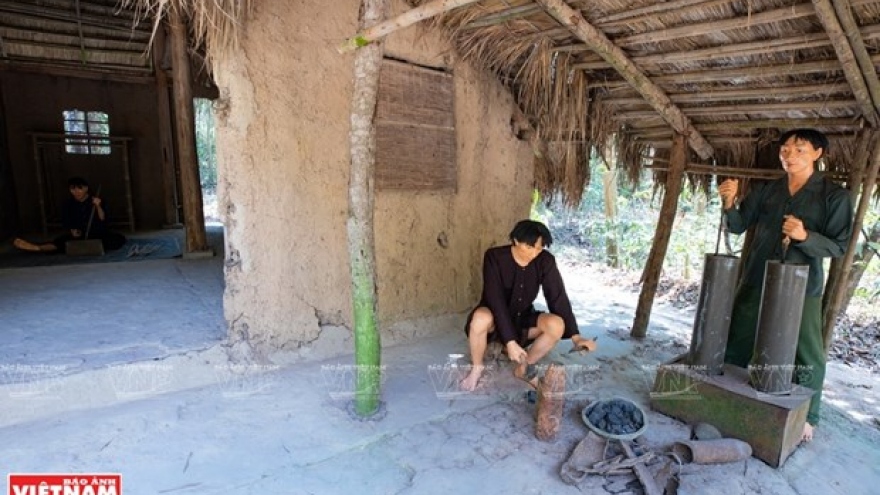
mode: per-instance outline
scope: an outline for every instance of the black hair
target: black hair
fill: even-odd
[[[543,246],[549,248],[553,242],[551,234],[549,230],[543,223],[531,220],[522,220],[517,223],[509,235],[511,242],[516,241],[525,243],[533,247],[539,238],[542,240]]]
[[[793,137],[797,140],[807,141],[817,150],[821,148],[823,150],[822,157],[826,156],[828,151],[829,143],[828,139],[823,132],[813,129],[800,128],[787,131],[779,138],[778,144],[780,147],[786,143],[789,139]]]
[[[88,183],[84,178],[80,177],[71,177],[68,181],[68,187],[88,187]]]

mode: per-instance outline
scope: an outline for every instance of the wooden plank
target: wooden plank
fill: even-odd
[[[848,84],[842,83],[835,84],[813,84],[783,87],[763,87],[744,89],[735,88],[731,89],[722,88],[712,89],[695,93],[691,92],[685,93],[669,93],[669,97],[677,104],[686,103],[706,103],[710,102],[764,99],[770,96],[784,99],[808,96],[825,96],[847,92],[851,89]],[[598,97],[596,102],[613,105],[633,105],[646,104],[642,98],[635,96],[618,96],[606,98]]]

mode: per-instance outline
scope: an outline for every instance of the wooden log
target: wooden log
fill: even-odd
[[[475,3],[481,0],[434,0],[406,12],[394,18],[369,27],[360,31],[353,37],[345,41],[337,50],[341,53],[352,51],[384,37],[393,32],[421,21],[460,7]]]
[[[685,168],[687,163],[687,150],[684,136],[678,134],[674,137],[670,161],[670,169],[667,173],[665,190],[658,222],[651,250],[649,255],[641,278],[642,286],[631,332],[631,336],[637,338],[645,338],[652,307],[676,214],[678,201],[682,186]]]
[[[581,14],[573,9],[561,0],[535,0],[559,22],[587,44],[598,54],[612,65],[645,99],[678,133],[687,136],[689,144],[701,158],[707,159],[714,154],[713,148],[693,126],[688,118],[655,83],[651,81],[643,71],[631,61],[623,51],[613,43],[600,31],[588,23]]]
[[[566,375],[564,366],[552,363],[538,383],[537,392],[536,423],[536,437],[541,440],[548,441],[555,439],[560,429],[564,415],[566,380]]]
[[[180,171],[180,176],[184,221],[186,234],[184,255],[209,251],[206,236],[202,193],[199,176],[199,168],[196,150],[191,69],[187,48],[188,41],[186,25],[178,9],[167,9],[167,19],[170,30],[173,76],[173,86],[175,130]]]
[[[830,0],[812,0],[815,14],[822,24],[831,42],[849,84],[863,116],[876,128],[880,119],[872,102],[866,83],[848,39],[841,26]]]

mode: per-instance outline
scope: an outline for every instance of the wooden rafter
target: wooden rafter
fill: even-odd
[[[702,132],[708,132],[732,130],[768,129],[794,127],[841,127],[857,129],[863,127],[862,119],[844,118],[819,118],[810,116],[800,118],[772,119],[737,120],[718,122],[701,123],[695,124]],[[660,124],[636,120],[627,123],[633,129],[646,133],[653,130],[669,133],[668,127]]]
[[[691,148],[705,160],[714,154],[713,148],[691,124],[689,120],[659,87],[655,85],[641,69],[628,59],[625,53],[615,45],[600,31],[588,23],[581,14],[573,9],[561,0],[536,0],[547,12],[579,38],[589,45],[597,53],[608,61],[648,102],[675,130],[687,138]]]
[[[739,16],[728,19],[686,25],[622,37],[615,40],[616,45],[646,44],[672,40],[684,37],[690,37],[726,31],[727,30],[748,28],[760,25],[780,22],[813,15],[813,8],[807,4],[799,4],[791,6],[767,11],[746,16]]]
[[[843,68],[845,76],[851,87],[853,94],[864,117],[876,127],[880,119],[873,104],[865,81],[849,41],[841,26],[830,0],[812,0],[815,12],[831,41],[838,58]]]
[[[841,25],[849,41],[860,70],[867,86],[870,96],[875,108],[880,107],[880,81],[877,76],[876,69],[874,63],[865,46],[864,40],[865,36],[861,32],[855,20],[850,6],[850,2],[846,0],[831,0],[831,1]]]
[[[857,103],[853,100],[821,100],[819,101],[805,101],[774,103],[742,104],[692,107],[682,107],[681,111],[688,116],[705,116],[738,115],[746,113],[759,113],[793,111],[812,111],[838,109],[851,109]],[[615,113],[614,117],[622,120],[643,119],[655,116],[654,111],[642,110],[628,110]]]
[[[848,92],[851,88],[845,83],[836,83],[834,84],[812,84],[781,88],[777,87],[764,87],[744,89],[716,89],[704,91],[697,93],[690,92],[682,93],[669,93],[669,97],[677,104],[686,103],[701,103],[717,101],[729,101],[763,99],[773,96],[780,98],[800,98],[808,96],[824,96]],[[644,104],[644,100],[636,96],[617,96],[613,97],[600,99],[601,103],[617,105],[635,105]]]
[[[647,55],[634,55],[630,58],[636,63],[645,68],[679,63],[691,63],[715,60],[721,57],[740,58],[749,56],[773,54],[805,49],[832,47],[832,42],[825,33],[812,33],[790,37],[762,41],[716,46],[698,49],[675,52],[654,53]],[[587,57],[573,67],[586,70],[595,70],[608,69],[609,65],[597,57]],[[873,25],[854,30],[863,40],[880,38],[880,25]],[[588,49],[582,45],[568,45],[568,50],[562,47],[556,51],[584,51]]]
[[[773,78],[812,73],[825,73],[835,71],[843,72],[837,60],[820,61],[806,62],[798,64],[789,64],[762,66],[754,66],[725,69],[711,69],[652,76],[651,80],[658,84],[684,84],[707,83],[720,81],[724,82],[738,78]],[[612,88],[623,87],[627,86],[627,82],[615,79],[602,81],[598,80],[591,83],[590,87],[599,87]],[[872,57],[875,63],[880,63],[880,54]]]
[[[341,53],[354,50],[384,37],[393,32],[421,21],[454,9],[478,2],[482,0],[435,0],[412,9],[396,17],[362,30],[344,42],[338,50]]]

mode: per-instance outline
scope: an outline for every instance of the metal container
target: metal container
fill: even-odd
[[[697,371],[709,375],[721,375],[722,371],[740,262],[737,256],[706,253],[704,260],[704,269],[698,305],[695,318],[691,343],[688,355],[689,364]]]
[[[791,390],[795,356],[809,271],[808,265],[768,261],[766,266],[752,362],[749,366],[750,383],[758,391],[773,394],[785,394]]]

